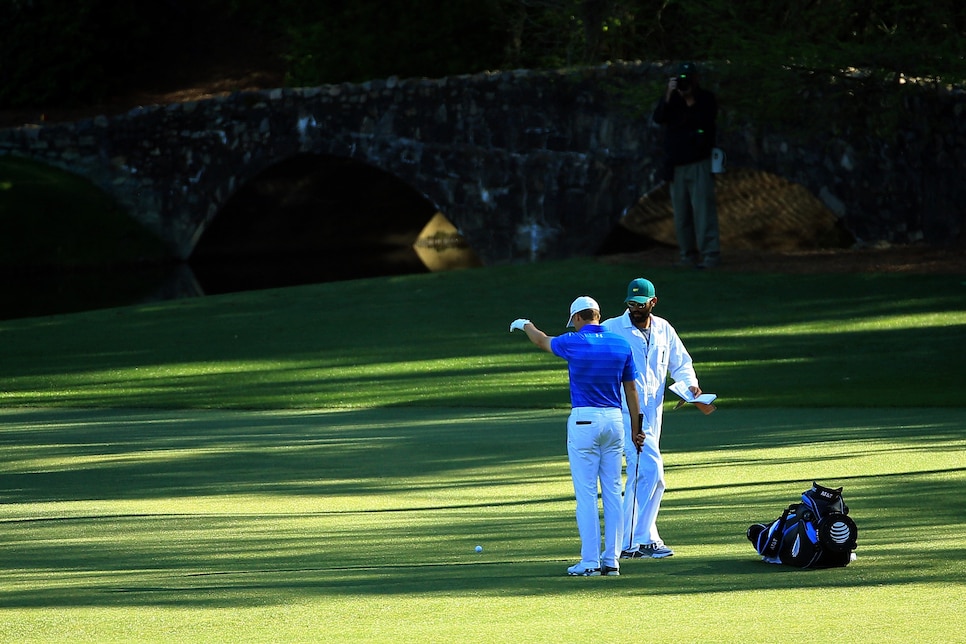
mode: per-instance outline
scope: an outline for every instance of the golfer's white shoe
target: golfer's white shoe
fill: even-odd
[[[582,562],[569,567],[567,570],[568,575],[573,576],[601,576],[601,569],[598,567],[585,567]]]

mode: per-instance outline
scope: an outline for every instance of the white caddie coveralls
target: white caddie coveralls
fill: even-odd
[[[622,316],[606,320],[601,324],[604,328],[625,338],[631,346],[639,376],[636,382],[646,438],[642,451],[638,454],[630,435],[631,425],[626,402],[621,391],[625,433],[626,480],[623,501],[624,515],[623,550],[634,550],[642,544],[663,543],[655,525],[665,487],[663,460],[660,451],[664,396],[668,375],[676,382],[681,380],[687,387],[699,386],[691,357],[674,329],[667,320],[652,314],[648,339],[632,322],[628,310]]]

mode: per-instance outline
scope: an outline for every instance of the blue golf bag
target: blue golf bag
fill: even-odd
[[[802,494],[802,502],[789,505],[778,519],[769,524],[754,524],[748,528],[746,535],[765,562],[784,564],[802,568],[822,568],[847,566],[854,558],[853,553],[857,545],[858,527],[848,515],[849,509],[842,497],[842,488],[827,488],[813,482],[813,487]]]

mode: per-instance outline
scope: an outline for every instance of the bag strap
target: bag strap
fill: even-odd
[[[794,505],[792,505],[785,509],[780,518],[775,522],[769,531],[767,543],[760,554],[767,557],[775,558],[781,545],[786,521],[788,516]]]

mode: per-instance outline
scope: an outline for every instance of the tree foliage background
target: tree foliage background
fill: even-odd
[[[609,60],[696,60],[708,64],[709,80],[725,90],[724,103],[760,118],[820,118],[808,100],[834,88],[856,97],[856,116],[881,115],[883,128],[899,118],[902,96],[907,86],[960,87],[966,77],[966,4],[959,0],[787,0],[418,0],[187,0],[2,0],[0,7],[0,108],[87,105],[158,80],[191,72],[195,60],[211,52],[223,30],[244,28],[269,45],[270,54],[284,65],[288,85],[356,82],[395,75],[436,77],[498,69],[562,67],[600,63]]]

